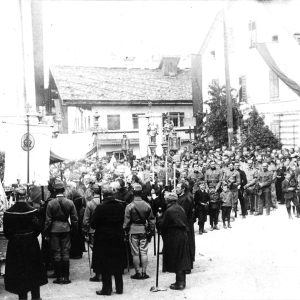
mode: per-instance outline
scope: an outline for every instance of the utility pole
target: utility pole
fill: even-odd
[[[223,11],[223,15],[224,35],[224,46],[225,66],[225,72],[226,90],[227,110],[227,116],[228,136],[228,143],[229,147],[231,147],[233,143],[233,123],[232,104],[231,93],[230,80],[229,59],[229,50],[228,35],[226,19],[226,8],[224,7]]]

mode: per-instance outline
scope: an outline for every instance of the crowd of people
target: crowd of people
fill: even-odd
[[[195,239],[194,224],[198,224],[198,234],[202,235],[209,231],[232,228],[232,224],[240,214],[243,220],[249,215],[262,216],[265,208],[266,217],[277,209],[279,204],[285,204],[289,218],[293,218],[292,213],[299,218],[300,174],[300,149],[273,150],[269,148],[263,149],[256,147],[227,149],[225,146],[221,148],[203,151],[186,147],[177,153],[173,153],[168,157],[155,157],[153,166],[151,158],[139,159],[132,155],[125,155],[123,159],[87,159],[75,162],[61,163],[50,166],[50,178],[48,186],[41,195],[36,190],[43,191],[38,187],[31,185],[29,196],[23,187],[16,188],[17,202],[4,213],[4,233],[9,242],[5,280],[6,290],[19,295],[19,299],[27,299],[27,292],[31,291],[33,299],[40,299],[38,287],[47,283],[47,279],[41,272],[42,268],[55,271],[48,278],[55,278],[54,284],[69,284],[70,258],[81,259],[87,246],[92,249],[92,268],[95,274],[89,281],[103,282],[102,291],[96,291],[97,295],[112,295],[112,274],[115,279],[116,293],[123,294],[123,270],[132,266],[136,272],[130,277],[134,280],[145,280],[150,277],[147,273],[149,238],[146,224],[153,232],[155,228],[161,233],[164,244],[163,251],[163,271],[176,273],[176,282],[169,287],[179,291],[186,287],[186,275],[192,272],[195,255]],[[23,248],[26,240],[38,258],[25,264],[21,260],[20,252]],[[33,264],[38,271],[28,279],[25,274],[30,268],[29,264]],[[37,237],[42,232],[42,250],[40,255],[38,250]],[[24,268],[24,272],[14,272],[20,265]],[[17,227],[15,218],[20,218]],[[16,284],[15,275],[20,285]]]

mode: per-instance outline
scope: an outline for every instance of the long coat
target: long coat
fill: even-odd
[[[195,210],[196,217],[198,218],[198,223],[205,223],[207,220],[208,205],[210,200],[210,198],[209,194],[205,191],[202,192],[200,189],[195,192],[194,200]]]
[[[4,235],[8,240],[8,244],[6,258],[6,269],[4,282],[5,284],[5,289],[10,292],[16,294],[24,293],[48,283],[46,271],[42,259],[40,248],[37,237],[40,234],[41,230],[37,215],[37,210],[32,207],[26,202],[17,202],[4,213],[3,225],[4,227]]]
[[[176,203],[168,208],[165,212],[163,218],[158,224],[162,232],[163,244],[163,272],[175,272],[179,271],[188,270],[191,268],[191,262],[189,245],[188,238],[188,225],[187,218],[184,211],[182,207]]]
[[[125,211],[123,205],[116,201],[113,196],[106,197],[103,203],[99,204],[96,208],[92,217],[91,226],[95,230],[92,263],[92,267],[95,273],[105,274],[110,275],[123,273],[123,268],[125,249],[123,225],[124,221],[124,215]]]
[[[186,214],[188,225],[189,230],[188,232],[189,244],[191,259],[191,268],[189,269],[193,268],[193,262],[195,259],[195,243],[194,226],[194,222],[193,205],[193,201],[189,193],[186,193],[178,197],[178,201],[177,202],[184,210]]]

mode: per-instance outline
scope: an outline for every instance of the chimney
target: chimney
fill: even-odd
[[[163,56],[160,62],[159,67],[162,71],[164,76],[176,76],[177,74],[178,65],[180,60],[180,56]]]

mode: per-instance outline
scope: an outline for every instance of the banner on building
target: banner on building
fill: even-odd
[[[2,127],[6,136],[5,151],[5,166],[4,183],[6,186],[15,183],[19,180],[21,184],[26,184],[28,179],[27,176],[28,165],[27,160],[27,149],[29,149],[29,183],[35,182],[36,185],[46,185],[49,178],[49,168],[50,148],[52,133],[52,128],[44,125],[30,124],[29,129],[29,137],[27,133],[27,124],[15,124],[5,123]]]

